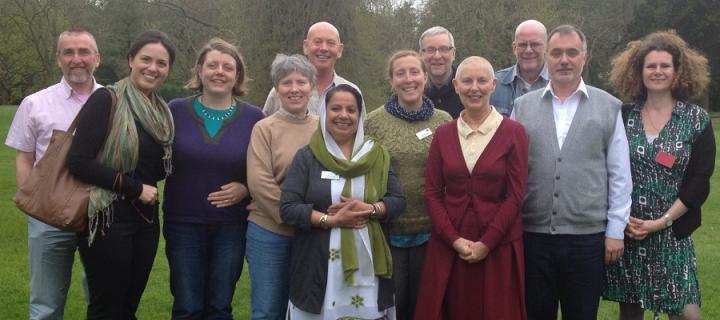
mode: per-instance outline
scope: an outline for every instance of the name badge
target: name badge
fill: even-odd
[[[421,140],[426,138],[432,135],[433,134],[431,130],[428,128],[426,128],[416,133],[418,140]]]
[[[675,162],[676,158],[676,157],[664,151],[662,151],[657,154],[655,161],[660,164],[668,168],[672,168]]]
[[[337,174],[333,172],[329,171],[322,171],[321,174],[321,179],[332,180],[336,180],[340,179],[340,176]]]

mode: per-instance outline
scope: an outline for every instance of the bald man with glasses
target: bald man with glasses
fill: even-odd
[[[491,97],[491,103],[502,115],[509,116],[513,110],[514,100],[531,91],[545,87],[549,80],[549,76],[544,57],[544,52],[547,41],[547,31],[543,24],[535,20],[527,20],[517,26],[512,44],[513,53],[516,58],[516,64],[496,72],[497,86]]]

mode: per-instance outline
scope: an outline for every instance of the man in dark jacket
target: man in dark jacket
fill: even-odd
[[[446,28],[439,26],[428,28],[421,36],[419,42],[419,47],[425,64],[429,74],[429,80],[425,89],[425,95],[432,100],[435,107],[446,111],[454,118],[457,118],[464,107],[463,107],[452,83],[455,73],[455,69],[452,65],[456,53],[453,36]]]

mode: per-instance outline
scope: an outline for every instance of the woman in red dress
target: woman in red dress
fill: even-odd
[[[438,128],[431,145],[426,169],[425,198],[432,225],[415,316],[416,319],[526,319],[521,209],[528,175],[528,140],[523,127],[518,123],[501,115],[488,103],[495,86],[494,72],[489,62],[481,57],[469,57],[459,65],[453,84],[465,108],[459,118]]]

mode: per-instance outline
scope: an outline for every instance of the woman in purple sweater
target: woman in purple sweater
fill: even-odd
[[[174,298],[171,318],[232,319],[231,303],[236,284],[242,272],[245,249],[245,239],[248,197],[246,173],[246,155],[251,132],[256,122],[264,117],[260,109],[235,98],[245,94],[245,66],[241,56],[233,45],[216,38],[203,47],[197,59],[193,74],[187,88],[200,94],[171,101],[169,105],[176,125],[176,133],[173,149],[173,172],[166,180],[163,209],[165,214],[164,234],[166,241],[166,254],[170,269],[170,288]]]

